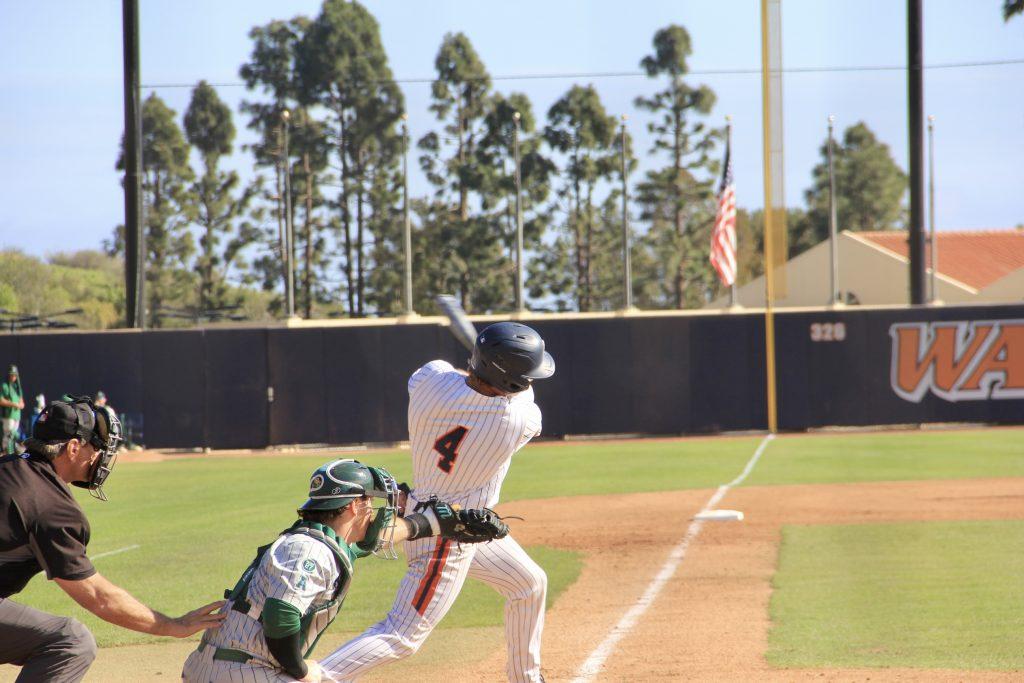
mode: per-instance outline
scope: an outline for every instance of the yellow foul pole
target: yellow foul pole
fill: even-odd
[[[773,0],[761,0],[762,76],[764,194],[764,244],[766,297],[765,320],[767,399],[768,428],[772,434],[777,432],[776,374],[773,312],[774,290],[774,262],[773,243],[775,211],[773,199],[772,176],[772,140],[770,64],[769,39],[769,3]]]

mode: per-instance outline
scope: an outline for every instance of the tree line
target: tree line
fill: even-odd
[[[244,147],[253,162],[252,180],[245,183],[224,163],[235,151],[235,116],[209,83],[199,82],[181,119],[156,93],[147,96],[142,107],[146,265],[145,301],[153,326],[167,325],[183,307],[195,311],[230,309],[258,295],[273,315],[283,312],[283,232],[289,220],[294,226],[296,312],[305,317],[391,315],[403,312],[403,157],[408,151],[427,179],[431,192],[411,199],[414,308],[431,313],[435,293],[455,293],[469,312],[506,311],[514,308],[516,219],[513,144],[518,134],[526,263],[525,285],[533,308],[590,311],[622,307],[622,174],[634,171],[639,153],[658,163],[630,185],[634,302],[641,308],[700,308],[721,290],[707,259],[725,130],[710,123],[716,96],[710,87],[687,80],[692,41],[684,26],[671,25],[657,31],[640,67],[659,84],[657,92],[634,99],[652,139],[651,149],[637,150],[621,122],[607,112],[594,85],[573,84],[542,116],[524,92],[497,92],[484,63],[465,34],[446,34],[435,57],[430,107],[435,128],[413,142],[407,135],[404,96],[391,71],[376,19],[359,2],[325,0],[317,16],[274,21],[250,30],[251,54],[239,70],[248,92],[239,112],[257,141]],[[835,150],[840,228],[888,229],[902,226],[905,176],[867,126],[860,122],[847,130]],[[814,170],[805,208],[791,211],[791,248],[795,254],[828,236],[828,178],[823,146],[823,160]],[[760,274],[760,212],[738,211],[741,281]],[[110,254],[123,254],[123,225],[105,245]]]

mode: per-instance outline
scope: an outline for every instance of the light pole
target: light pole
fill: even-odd
[[[408,190],[408,170],[407,165],[409,145],[408,124],[407,126],[408,114],[402,114],[403,156],[403,208],[404,228],[403,232],[404,238],[404,308],[406,317],[414,315],[412,289],[412,256],[410,212]]]
[[[929,244],[931,266],[930,285],[930,294],[929,301],[933,304],[937,302],[937,251],[934,194],[934,115],[929,115],[928,120],[929,198],[929,231],[930,235]]]
[[[631,310],[633,306],[633,296],[631,279],[631,251],[628,215],[628,193],[627,158],[626,115],[621,116],[621,169],[622,191],[622,232],[624,267],[623,276],[624,298],[624,310]]]
[[[145,282],[143,273],[146,259],[144,210],[142,182],[144,172],[142,158],[142,135],[139,60],[139,21],[138,0],[122,0],[123,63],[124,67],[123,84],[125,133],[124,137],[125,267],[126,321],[128,328],[145,328]]]
[[[287,318],[295,317],[294,298],[294,262],[295,258],[293,217],[291,207],[291,173],[289,157],[289,128],[290,112],[286,108],[281,114],[283,130],[283,146],[282,150],[285,190],[284,194],[285,218],[285,253]]]
[[[830,257],[830,304],[835,305],[840,302],[840,294],[838,290],[838,258],[837,235],[837,214],[835,194],[835,184],[833,154],[834,137],[833,133],[834,115],[828,115],[828,143],[829,187],[830,185],[829,202]]]
[[[515,186],[516,234],[516,279],[515,304],[517,312],[523,312],[525,309],[523,293],[523,226],[521,188],[521,172],[519,142],[519,138],[521,123],[521,116],[518,111],[513,114],[514,124],[513,139],[515,169],[514,176]]]

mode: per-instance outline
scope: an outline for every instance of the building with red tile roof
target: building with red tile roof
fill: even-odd
[[[936,239],[937,271],[934,278],[937,301],[945,304],[1024,302],[1024,229],[1012,229],[938,232]],[[846,303],[869,305],[896,305],[909,303],[909,266],[907,233],[902,231],[853,232],[842,231],[838,240],[838,287]],[[830,258],[829,240],[825,240],[790,260],[785,267],[785,293],[775,304],[784,307],[825,305],[829,304]],[[764,305],[764,278],[760,277],[738,288],[738,301],[741,306],[759,307]],[[926,247],[928,271],[926,277],[927,288],[931,291],[931,251]],[[708,307],[717,308],[729,305],[727,295],[711,303]]]
[[[1006,276],[1024,267],[1024,230],[942,231],[936,234],[938,273],[963,283],[977,290],[982,290]],[[904,231],[852,232],[854,237],[869,241],[903,258],[908,259],[907,235]],[[927,250],[927,267],[931,268],[931,251]]]

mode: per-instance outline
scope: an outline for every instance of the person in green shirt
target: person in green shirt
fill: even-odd
[[[15,365],[10,365],[8,372],[7,381],[0,385],[0,416],[3,432],[0,447],[1,454],[12,454],[16,452],[21,415],[21,411],[24,407],[24,403],[18,370]]]

